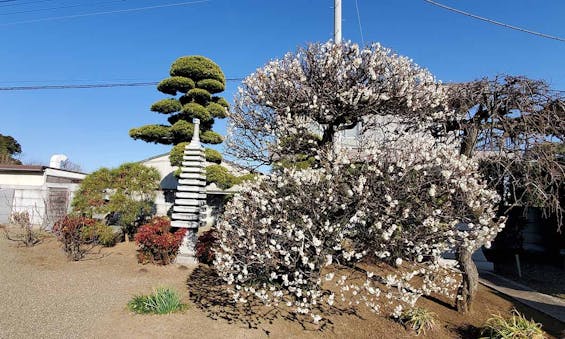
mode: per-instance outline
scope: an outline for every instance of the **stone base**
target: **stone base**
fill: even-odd
[[[189,228],[186,233],[184,237],[175,260],[175,264],[186,265],[190,265],[199,263],[195,255],[195,248],[197,237],[197,229]]]

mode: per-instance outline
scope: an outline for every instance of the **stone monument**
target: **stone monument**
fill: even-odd
[[[206,193],[205,160],[204,149],[200,143],[199,135],[200,119],[194,119],[194,133],[191,141],[185,148],[181,167],[181,171],[174,202],[173,209],[171,227],[187,228],[187,232],[180,247],[175,263],[182,264],[194,264],[198,262],[195,256],[195,248],[197,237],[198,228],[205,222],[206,214]]]

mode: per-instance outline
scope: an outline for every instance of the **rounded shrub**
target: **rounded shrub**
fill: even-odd
[[[206,107],[206,108],[213,118],[224,118],[227,116],[227,112],[225,107],[220,105],[220,104],[212,102],[210,102]]]
[[[146,224],[141,226],[135,236],[135,240],[138,246],[138,262],[143,263],[151,262],[165,265],[171,263],[175,258],[187,229],[180,229],[175,232],[171,232],[170,220],[166,217],[154,217]]]
[[[172,65],[170,71],[170,76],[178,76],[187,77],[197,81],[205,79],[213,79],[225,84],[225,77],[219,66],[211,60],[202,56],[186,56],[177,59]]]
[[[221,153],[216,150],[208,148],[206,148],[205,151],[205,157],[208,162],[219,163],[217,164],[221,163],[222,159],[222,157]]]
[[[198,81],[196,85],[198,87],[196,88],[201,88],[206,90],[211,93],[217,93],[221,92],[225,90],[225,84],[217,80],[213,79],[205,79]]]
[[[156,102],[150,107],[151,111],[160,113],[167,114],[178,112],[182,109],[182,106],[179,101],[173,98],[169,98],[167,99],[163,99]]]
[[[179,141],[186,140],[192,138],[192,136],[194,132],[194,125],[184,120],[178,120],[171,128],[171,134],[174,141]],[[177,142],[172,142],[175,143]]]
[[[181,166],[183,159],[184,150],[188,142],[181,142],[173,147],[170,152],[169,155],[169,160],[172,166]]]
[[[180,76],[173,76],[163,80],[158,84],[157,89],[161,92],[166,94],[175,95],[177,94],[177,92],[185,93],[189,90],[195,87],[195,83],[192,79]]]
[[[210,114],[206,109],[206,108],[199,104],[194,102],[192,102],[183,106],[182,111],[184,113],[193,118],[197,118],[204,121],[211,120],[212,118]]]
[[[212,98],[212,102],[214,102],[226,108],[229,108],[229,103],[224,98],[216,96],[213,96]]]
[[[206,178],[207,182],[211,183],[215,183],[219,188],[226,189],[233,185],[233,177],[226,168],[220,165],[210,165],[205,168],[206,174]]]
[[[221,135],[213,131],[209,130],[205,131],[203,131],[200,136],[201,141],[205,143],[214,144],[219,144],[223,142],[223,139]]]
[[[211,95],[207,90],[199,88],[195,88],[190,90],[186,93],[186,97],[190,100],[198,103],[203,104],[207,103],[211,98]]]
[[[166,144],[172,144],[171,128],[169,126],[161,125],[146,125],[138,128],[134,128],[129,131],[129,135],[134,139],[138,139],[143,140],[147,142],[152,142]]]

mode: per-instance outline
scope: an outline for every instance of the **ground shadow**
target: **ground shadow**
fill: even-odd
[[[206,314],[210,319],[223,319],[227,321],[231,324],[239,324],[251,329],[259,329],[269,336],[270,332],[268,328],[275,320],[289,321],[301,326],[303,330],[312,331],[331,331],[333,323],[327,318],[318,324],[313,324],[310,317],[297,315],[282,307],[267,307],[258,300],[248,302],[244,304],[240,303],[235,303],[223,280],[218,276],[215,270],[205,265],[199,265],[190,275],[187,281],[190,300]],[[361,317],[352,309],[341,309],[334,307],[326,309],[320,310],[325,315],[342,315],[347,314]]]

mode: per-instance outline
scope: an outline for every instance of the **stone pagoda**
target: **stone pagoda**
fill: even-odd
[[[195,248],[197,237],[198,228],[205,222],[206,214],[206,193],[205,160],[204,149],[200,143],[199,135],[200,119],[194,119],[194,132],[191,142],[185,147],[182,165],[173,207],[171,227],[187,228],[187,232],[181,245],[175,262],[179,264],[193,264],[198,262],[195,256]]]

